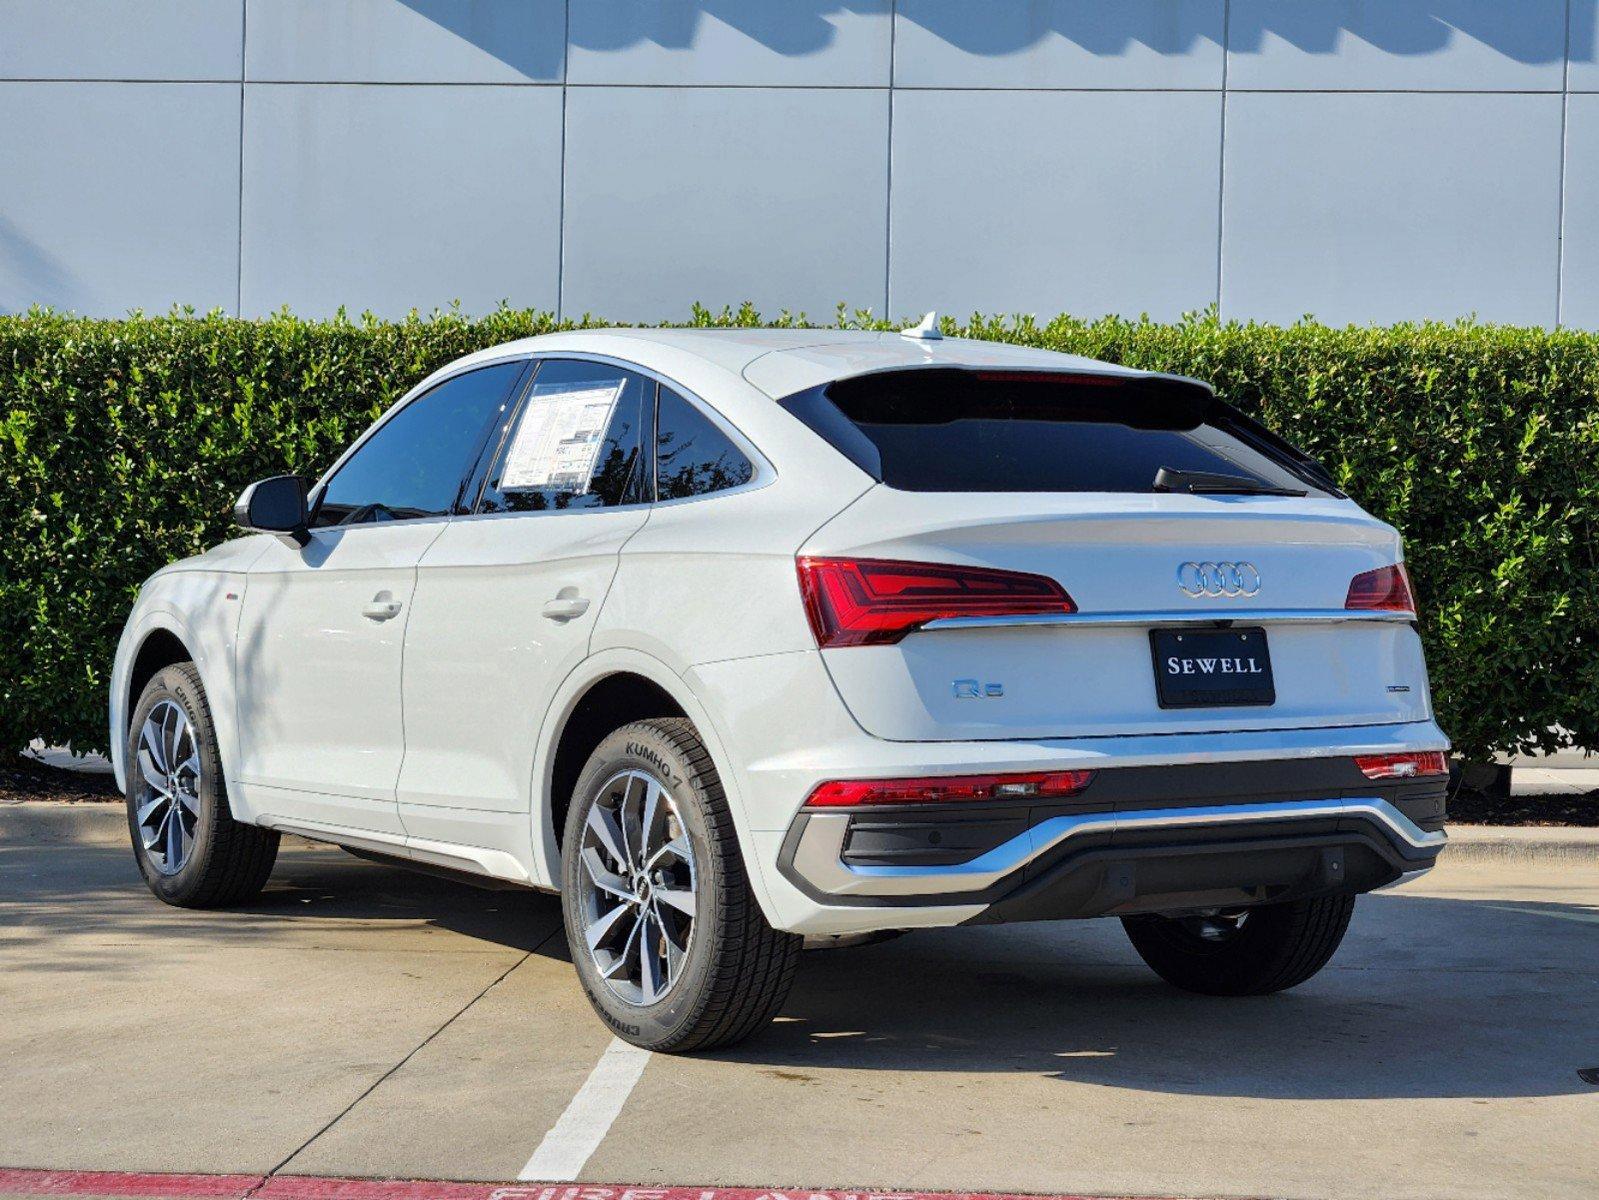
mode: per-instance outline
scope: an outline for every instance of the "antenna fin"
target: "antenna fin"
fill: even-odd
[[[915,340],[941,340],[943,336],[939,326],[937,311],[928,311],[917,325],[901,329],[901,336]]]

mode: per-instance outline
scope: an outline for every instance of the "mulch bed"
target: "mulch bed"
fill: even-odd
[[[123,798],[110,774],[78,772],[48,765],[22,755],[16,755],[0,760],[0,803],[29,801],[120,802]]]
[[[1498,797],[1464,789],[1449,802],[1449,819],[1451,823],[1509,826],[1566,826],[1599,827],[1599,790],[1576,795],[1548,794]]]
[[[1450,801],[1449,810],[1451,823],[1520,826],[1568,826],[1599,827],[1599,790],[1579,795],[1546,794],[1508,797],[1497,797],[1462,788]],[[123,798],[110,775],[82,773],[45,764],[24,756],[15,756],[0,768],[0,803],[29,801],[120,802]]]

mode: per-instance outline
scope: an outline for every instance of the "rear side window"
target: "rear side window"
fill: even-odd
[[[656,490],[659,501],[707,494],[742,485],[754,477],[754,468],[747,456],[713,423],[691,403],[664,385],[660,389],[657,419],[656,456]]]
[[[553,359],[541,362],[520,411],[489,472],[479,512],[531,512],[612,507],[644,500],[645,481],[641,453],[642,423],[654,393],[654,381],[613,366],[580,360]]]
[[[405,405],[371,435],[327,483],[312,523],[316,527],[359,524],[444,515],[452,510],[464,478],[476,463],[489,424],[499,418],[525,363],[510,362],[474,370],[450,378]]]
[[[870,474],[895,489],[922,492],[1156,492],[1157,472],[1228,477],[1246,486],[1302,493],[1325,489],[1295,459],[1224,416],[1223,409],[1204,388],[1182,382],[1080,375],[933,368],[862,376],[788,398],[782,405]]]

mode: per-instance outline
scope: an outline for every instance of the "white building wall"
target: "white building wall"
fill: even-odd
[[[1174,316],[1215,303],[1225,316],[1289,322],[1308,312],[1333,323],[1457,317],[1599,328],[1599,0],[445,0],[0,0],[0,312],[43,303],[101,316],[184,304],[254,315],[288,305],[301,314],[510,304],[644,321],[683,317],[694,301],[830,316],[838,302],[902,318],[924,310]]]

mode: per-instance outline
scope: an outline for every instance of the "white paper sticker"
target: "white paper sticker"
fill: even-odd
[[[535,387],[509,450],[499,484],[501,490],[556,490],[578,494],[587,493],[601,446],[625,381],[620,379],[613,385],[541,392]]]

